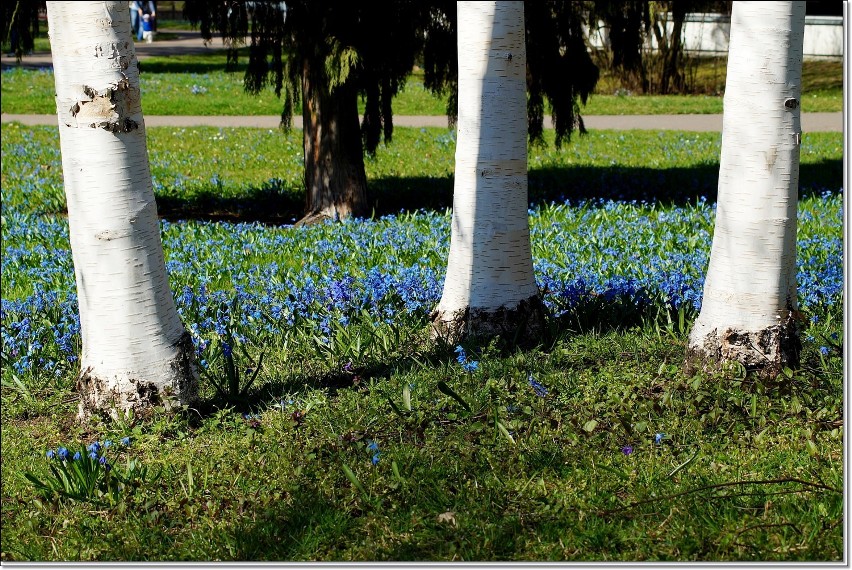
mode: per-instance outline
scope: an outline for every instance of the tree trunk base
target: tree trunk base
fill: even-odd
[[[801,343],[797,324],[791,313],[785,322],[759,330],[725,329],[712,328],[697,321],[689,335],[685,368],[685,372],[691,375],[700,370],[706,372],[716,372],[735,362],[742,364],[748,373],[754,373],[760,378],[775,379],[785,367],[795,368],[800,363]]]
[[[540,339],[544,330],[546,308],[538,294],[519,303],[513,308],[501,307],[495,310],[469,308],[453,311],[441,311],[437,310],[430,315],[431,325],[430,337],[434,340],[441,340],[451,345],[457,344],[461,341],[475,338],[484,339],[498,336],[515,344],[532,344]]]
[[[95,415],[117,419],[130,413],[138,414],[157,406],[161,406],[169,410],[185,404],[194,404],[198,397],[198,375],[194,363],[195,359],[193,343],[189,334],[185,333],[174,345],[176,355],[165,368],[168,372],[156,380],[141,380],[133,377],[123,378],[103,378],[94,373],[92,367],[85,369],[77,380],[76,388],[80,396],[77,418],[80,422],[85,422]]]

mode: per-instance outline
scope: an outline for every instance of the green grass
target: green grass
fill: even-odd
[[[522,352],[499,344],[466,344],[467,355],[481,364],[473,374],[462,371],[451,348],[426,341],[425,317],[396,311],[389,325],[354,316],[327,344],[311,336],[317,323],[298,322],[264,338],[259,323],[243,328],[251,356],[266,351],[258,384],[240,408],[227,407],[205,379],[199,407],[170,417],[161,410],[126,421],[76,425],[73,363],[56,374],[34,371],[16,376],[5,360],[2,372],[2,561],[374,561],[842,561],[844,554],[843,361],[840,349],[821,352],[820,346],[843,342],[842,301],[805,309],[803,366],[774,382],[760,382],[736,370],[686,377],[681,369],[691,312],[638,316],[600,303],[552,324],[547,342]],[[537,206],[532,218],[534,253],[540,257],[579,239],[582,257],[570,263],[578,273],[596,259],[632,267],[629,255],[601,258],[610,247],[626,251],[635,227],[644,227],[644,252],[665,260],[706,240],[712,229],[711,209],[694,198],[712,188],[720,150],[718,133],[594,132],[563,149],[532,149],[530,189]],[[319,268],[325,275],[362,264],[387,271],[400,264],[439,266],[446,261],[449,222],[446,215],[420,212],[363,225],[294,228],[195,221],[164,227],[163,236],[175,294],[208,276],[211,290],[232,291],[239,279],[275,262],[280,269],[256,273],[263,285]],[[298,200],[301,152],[297,136],[259,129],[149,129],[149,150],[158,201],[206,217],[214,206],[235,212],[266,196],[271,201]],[[27,128],[14,124],[3,127],[2,191],[4,260],[4,301],[29,295],[36,284],[61,292],[72,284],[62,192],[56,127]],[[440,209],[449,206],[454,140],[446,129],[400,129],[367,165],[370,187],[379,200]],[[46,449],[125,437],[133,439],[126,452],[150,472],[113,502],[54,501],[40,497],[23,473],[49,477]],[[836,190],[842,183],[842,133],[806,133],[802,148],[802,183]],[[841,195],[808,191],[800,201],[800,240],[842,240]],[[653,190],[664,198],[645,204],[545,204],[562,196],[625,194],[627,200]],[[39,263],[64,259],[66,269],[49,282]],[[840,255],[823,256],[811,244],[800,251],[827,266]],[[341,242],[340,257],[328,259],[322,251]],[[530,375],[549,390],[541,397],[529,383]],[[379,445],[379,461],[373,466],[370,441]],[[31,319],[53,319],[51,306]],[[11,253],[28,244],[30,255]],[[438,387],[445,382],[460,400]],[[351,358],[353,371],[340,368]]]
[[[141,83],[143,95],[143,112],[153,115],[279,115],[283,105],[270,88],[255,96],[246,95],[243,88],[243,64],[234,72],[224,72],[224,50],[212,49],[210,55],[191,55],[147,58],[141,62]],[[714,63],[711,78],[701,83],[701,95],[650,96],[630,94],[618,88],[611,77],[605,76],[581,113],[588,115],[722,113],[722,100],[716,85],[719,80],[724,87],[724,64]],[[1,108],[4,113],[54,114],[55,110],[53,75],[49,72],[21,69],[3,71]],[[802,108],[804,112],[836,112],[842,110],[842,63],[827,61],[806,61],[804,65]],[[394,112],[399,115],[443,115],[446,111],[446,101],[424,89],[421,74],[414,73],[404,90],[394,101]]]
[[[442,358],[430,362],[421,355],[357,386],[339,389],[307,384],[276,359],[275,369],[283,376],[286,407],[261,410],[254,426],[233,409],[168,418],[160,413],[129,426],[97,425],[84,429],[69,423],[73,408],[52,396],[50,413],[26,420],[6,402],[3,421],[3,555],[6,560],[323,560],[756,561],[839,561],[843,555],[842,432],[833,422],[841,416],[842,375],[838,356],[831,371],[795,375],[791,380],[768,386],[733,376],[684,379],[678,366],[684,341],[634,329],[623,333],[572,335],[545,349],[507,355],[482,354],[482,370],[469,378]],[[86,503],[33,506],[32,490],[20,475],[24,471],[45,472],[44,450],[60,442],[122,437],[129,432],[134,437],[133,456],[160,476],[149,480],[114,508],[91,508]],[[442,377],[471,405],[469,414],[434,388]],[[411,385],[412,412],[397,416],[384,395],[401,404],[402,387]],[[538,398],[525,382],[530,371],[551,388],[547,397]],[[375,468],[365,447],[367,439],[380,442],[381,458]],[[492,425],[495,411],[513,434],[513,444]],[[365,491],[361,493],[343,472],[348,465]],[[669,434],[663,445],[654,444],[655,430]],[[630,456],[620,450],[628,443],[634,447]]]

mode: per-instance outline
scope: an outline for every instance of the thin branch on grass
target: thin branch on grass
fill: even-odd
[[[785,527],[791,527],[796,533],[801,534],[801,532],[798,527],[794,524],[789,522],[784,522],[782,523],[770,523],[756,524],[745,528],[741,530],[736,533],[736,537],[739,538],[742,534],[755,529],[762,528]]]
[[[600,511],[598,516],[605,516],[618,513],[624,511],[646,504],[669,500],[695,493],[708,490],[737,486],[750,485],[759,485],[793,483],[798,483],[805,486],[831,491],[842,495],[842,490],[820,483],[816,483],[797,478],[781,478],[779,479],[748,481],[736,481],[704,486],[674,494],[633,502],[625,506],[616,509]]]

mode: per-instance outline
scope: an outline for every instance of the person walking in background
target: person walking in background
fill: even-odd
[[[134,36],[138,35],[140,21],[139,16],[141,8],[141,3],[137,1],[129,1],[129,6],[131,26],[131,35]]]
[[[152,43],[154,34],[153,27],[153,18],[148,14],[144,14],[142,17],[142,33],[141,31],[142,36],[147,43]]]
[[[154,1],[144,1],[140,2],[135,2],[138,6],[137,13],[138,21],[137,40],[141,41],[145,39],[143,21],[145,15],[149,16],[148,20],[151,27],[149,31],[152,31],[156,29],[156,6]]]

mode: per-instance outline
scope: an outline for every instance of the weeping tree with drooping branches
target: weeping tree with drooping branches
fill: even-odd
[[[298,106],[302,108],[305,202],[303,223],[365,215],[370,212],[363,153],[374,153],[381,143],[393,141],[393,98],[403,89],[416,64],[422,65],[424,86],[435,94],[448,97],[447,114],[451,124],[455,122],[458,80],[456,34],[457,24],[456,1],[423,2],[396,0],[342,4],[325,0],[282,2],[242,2],[212,3],[190,0],[185,3],[185,17],[200,27],[202,35],[210,41],[217,31],[228,49],[228,64],[235,63],[241,42],[247,41],[249,55],[244,88],[254,95],[271,85],[282,100],[282,127],[289,128]],[[530,142],[542,143],[546,101],[555,127],[557,145],[568,140],[575,129],[584,131],[580,113],[598,78],[598,71],[586,49],[582,28],[586,12],[583,3],[556,1],[531,3],[527,10],[526,38],[528,54],[527,99]],[[363,118],[358,113],[359,97],[364,103]]]

